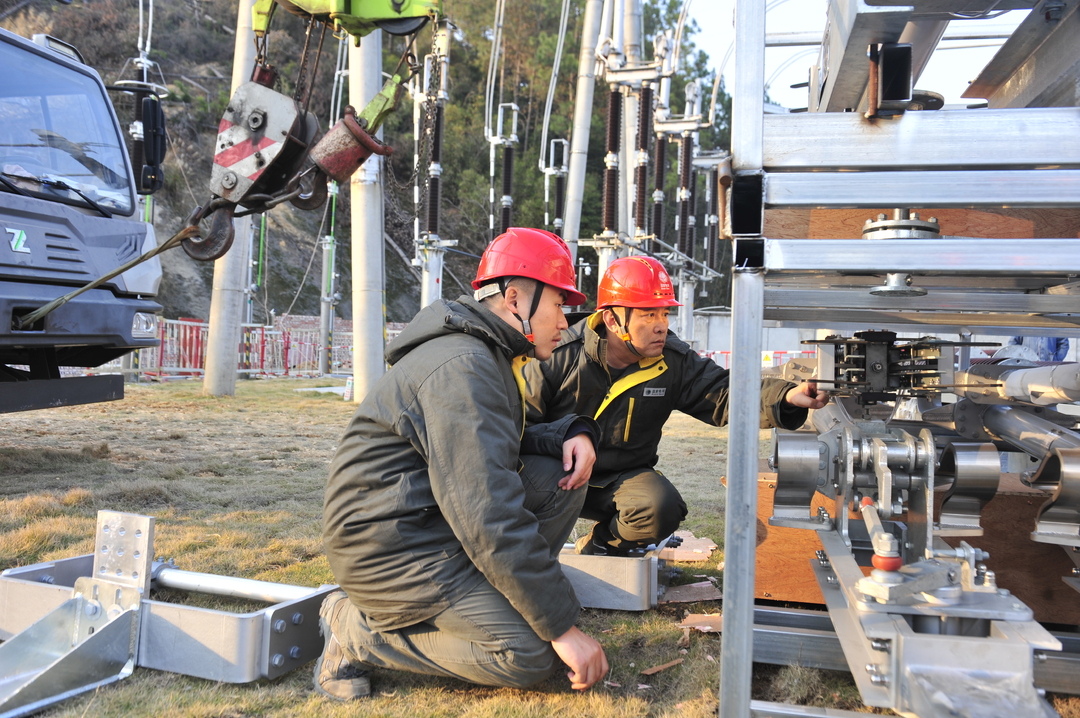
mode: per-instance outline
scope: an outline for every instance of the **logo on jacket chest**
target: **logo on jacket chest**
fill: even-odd
[[[643,397],[663,397],[666,392],[666,387],[660,387],[658,388],[654,387],[647,387],[643,389]]]

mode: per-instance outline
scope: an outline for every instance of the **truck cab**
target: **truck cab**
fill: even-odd
[[[134,266],[106,284],[70,300],[28,327],[19,318],[115,269],[157,246],[153,227],[139,218],[138,187],[119,122],[99,73],[84,64],[75,49],[41,35],[30,41],[0,28],[0,194],[0,413],[123,398],[123,378],[119,375],[79,376],[81,369],[99,366],[138,348],[157,346],[156,317],[162,307],[154,301],[162,275],[158,258]]]

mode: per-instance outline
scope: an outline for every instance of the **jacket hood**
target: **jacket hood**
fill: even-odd
[[[504,353],[508,358],[528,353],[533,347],[526,337],[480,303],[468,295],[463,295],[456,300],[437,300],[421,310],[399,335],[386,347],[385,360],[392,366],[415,348],[433,339],[446,335],[462,333],[477,337],[493,348]]]

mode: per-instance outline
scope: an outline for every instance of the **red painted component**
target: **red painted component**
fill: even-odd
[[[864,506],[873,505],[874,501],[871,497],[863,497],[861,504],[861,506]]]
[[[876,568],[885,571],[897,571],[902,565],[902,559],[899,557],[888,557],[875,554],[872,557],[872,565]]]
[[[371,154],[386,155],[392,154],[393,148],[381,143],[364,129],[355,118],[355,112],[352,107],[347,107],[343,118],[331,128],[310,152],[310,157],[323,173],[340,183],[346,182]]]

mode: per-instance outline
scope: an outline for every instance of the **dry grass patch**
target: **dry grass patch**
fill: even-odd
[[[204,397],[196,381],[128,387],[125,401],[4,416],[5,438],[0,450],[0,472],[5,478],[0,500],[0,569],[90,552],[97,509],[114,509],[148,514],[156,517],[155,554],[175,558],[178,568],[314,587],[334,582],[320,545],[322,500],[329,462],[355,407],[334,394],[296,393],[296,388],[326,384],[317,380],[240,381],[236,397]],[[70,717],[152,715],[170,717],[339,716],[526,718],[545,716],[608,718],[703,718],[716,715],[720,646],[719,636],[693,633],[685,646],[678,624],[688,612],[718,612],[721,604],[711,602],[636,613],[585,610],[580,625],[603,644],[612,668],[606,682],[581,695],[570,690],[563,672],[528,691],[480,688],[457,681],[383,671],[374,674],[374,698],[347,707],[322,700],[312,693],[310,666],[276,680],[247,685],[231,685],[140,669],[126,680],[61,705],[48,715]],[[666,427],[659,468],[678,486],[691,509],[684,528],[722,544],[724,492],[719,480],[726,467],[727,433],[676,413]],[[754,698],[857,708],[857,693],[848,674],[757,666]],[[240,613],[259,609],[261,604],[164,591],[154,597]],[[700,576],[721,577],[722,550],[705,563],[682,564],[674,583],[700,582]],[[1063,715],[1080,718],[1076,699],[1052,700]],[[647,678],[639,671],[677,659],[684,662]],[[768,452],[768,432],[762,432],[762,456]],[[578,532],[588,530],[592,522],[580,521]]]

